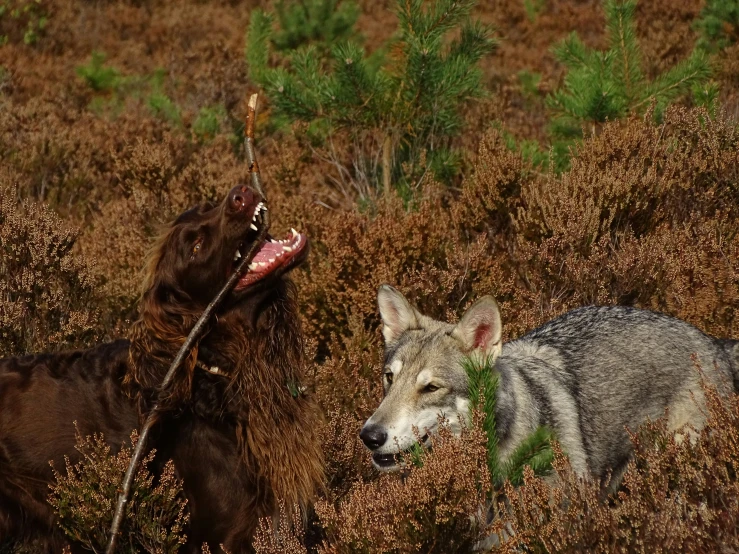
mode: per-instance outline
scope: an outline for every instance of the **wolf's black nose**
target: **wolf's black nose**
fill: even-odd
[[[381,426],[373,424],[369,425],[365,425],[360,432],[360,437],[364,444],[371,450],[375,450],[383,446],[387,439],[387,434]]]

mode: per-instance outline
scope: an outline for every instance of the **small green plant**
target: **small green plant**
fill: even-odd
[[[566,66],[567,70],[563,85],[547,99],[553,114],[551,129],[554,136],[563,139],[581,138],[583,126],[595,129],[606,121],[621,118],[633,113],[643,113],[654,103],[655,116],[660,118],[667,106],[681,96],[688,94],[695,87],[704,87],[710,76],[710,67],[702,50],[695,49],[690,57],[650,82],[645,75],[642,66],[641,49],[636,39],[634,17],[636,2],[632,0],[622,2],[615,0],[606,0],[604,4],[609,48],[605,52],[587,48],[575,32],[553,49],[557,59]]]
[[[147,97],[147,104],[152,113],[156,116],[176,126],[181,126],[181,116],[179,106],[167,95],[163,92],[159,91],[155,91]]]
[[[76,68],[76,73],[80,77],[96,92],[112,92],[121,84],[122,80],[121,76],[118,70],[110,66],[105,65],[106,56],[105,53],[98,51],[93,51],[89,63]]]
[[[473,358],[466,358],[463,363],[468,376],[468,389],[473,409],[480,409],[483,415],[483,427],[487,436],[487,463],[492,483],[496,489],[500,489],[507,480],[514,485],[520,485],[523,481],[523,468],[529,466],[537,476],[551,472],[554,455],[551,445],[554,435],[549,428],[541,426],[525,439],[508,458],[505,463],[501,463],[498,448],[499,444],[496,427],[495,410],[499,377],[490,360],[481,360]]]
[[[91,55],[89,63],[76,68],[77,75],[98,94],[90,102],[90,109],[97,113],[111,112],[115,114],[120,112],[127,97],[142,99],[153,115],[164,120],[177,127],[182,126],[182,119],[180,107],[164,92],[165,73],[162,69],[155,71],[151,76],[124,76],[115,68],[105,64],[106,56],[104,52],[94,51]]]
[[[709,52],[715,52],[739,41],[739,0],[707,0],[698,19],[694,23],[695,28],[700,34],[698,46]]]
[[[164,85],[166,74],[165,70],[159,69],[148,79],[148,84],[151,91],[146,99],[146,103],[153,115],[162,119],[174,126],[180,127],[182,123],[181,111],[179,106],[166,94]]]
[[[339,41],[351,38],[354,33],[353,27],[359,17],[360,11],[358,6],[355,2],[347,0],[302,0],[298,2],[293,0],[279,0],[275,6],[275,14],[280,27],[271,37],[272,43],[277,51],[293,50],[301,46],[312,43],[320,47],[331,45]]]
[[[528,20],[533,23],[546,4],[546,0],[523,0],[523,4]]]
[[[45,4],[42,0],[0,0],[0,47],[10,40],[10,34],[15,35],[20,39],[21,34],[24,44],[29,45],[36,44],[48,22],[48,13]],[[16,32],[4,33],[5,26],[13,27]]]
[[[355,177],[363,180],[365,192],[380,185],[387,194],[393,181],[400,189],[430,170],[440,180],[447,181],[458,172],[460,157],[452,147],[452,139],[462,127],[462,108],[470,99],[484,95],[478,61],[495,47],[490,29],[468,18],[476,0],[442,0],[425,9],[421,0],[398,0],[396,10],[400,26],[399,34],[392,47],[393,56],[384,55],[379,59],[367,56],[362,48],[352,41],[331,46],[331,67],[325,71],[315,46],[302,47],[288,57],[288,67],[269,67],[270,46],[274,41],[273,16],[259,11],[253,13],[248,32],[246,56],[251,77],[269,93],[276,119],[284,125],[300,120],[308,124],[307,134],[319,144],[341,130],[348,132],[357,146],[358,159],[354,159]],[[459,35],[454,41],[446,39],[452,32]]]
[[[121,482],[131,459],[132,447],[124,446],[116,455],[111,455],[111,449],[101,435],[82,437],[76,428],[76,448],[81,455],[81,460],[74,465],[66,458],[66,476],[53,469],[56,482],[51,488],[49,500],[59,519],[59,525],[68,537],[93,552],[102,552],[105,547]],[[189,517],[185,511],[186,501],[182,496],[182,482],[176,478],[174,466],[171,461],[166,464],[156,484],[148,468],[156,452],[152,451],[142,461],[137,472],[124,520],[116,552],[123,553],[143,552],[161,554],[175,554],[186,539],[183,531]],[[135,431],[131,438],[132,445],[136,444],[137,436]]]
[[[522,93],[526,98],[531,99],[538,97],[540,93],[538,87],[541,80],[541,74],[537,72],[532,72],[525,70],[523,70],[518,72],[517,76],[520,84]]]
[[[199,141],[204,142],[211,139],[217,135],[221,128],[221,122],[226,118],[226,111],[224,106],[220,105],[217,106],[201,108],[192,124],[192,131]]]

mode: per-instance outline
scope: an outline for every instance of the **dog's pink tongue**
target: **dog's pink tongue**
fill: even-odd
[[[276,241],[271,239],[262,244],[260,249],[255,255],[248,267],[249,270],[243,276],[236,288],[243,288],[259,280],[276,269],[291,261],[297,253],[301,252],[306,244],[305,236],[294,231],[290,238]]]
[[[279,256],[283,255],[283,245],[281,244],[273,243],[268,241],[263,244],[261,248],[256,254],[252,261],[254,263],[269,263]]]

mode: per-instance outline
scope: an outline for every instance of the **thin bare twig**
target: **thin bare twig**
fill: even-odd
[[[129,498],[137,466],[143,455],[149,433],[158,418],[160,405],[167,396],[167,392],[176,372],[193,347],[201,337],[211,317],[236,284],[247,271],[249,265],[266,238],[269,227],[269,212],[265,209],[262,213],[262,225],[255,240],[241,262],[220,291],[203,312],[175,357],[160,386],[157,399],[142,428],[123,481],[110,531],[106,554],[114,553],[124,514],[124,510]],[[245,129],[245,149],[253,186],[263,199],[265,198],[254,148],[254,124],[256,111],[257,95],[253,94],[249,99]]]

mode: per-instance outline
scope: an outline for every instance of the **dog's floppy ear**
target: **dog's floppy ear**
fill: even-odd
[[[382,331],[386,344],[391,344],[397,341],[404,331],[419,326],[418,315],[416,311],[401,293],[390,285],[384,284],[379,287],[377,298],[380,315],[383,323]]]
[[[490,296],[484,296],[477,301],[468,309],[452,332],[452,336],[461,342],[467,351],[479,354],[486,358],[495,358],[500,354],[502,347],[502,327],[499,308],[497,302]]]

